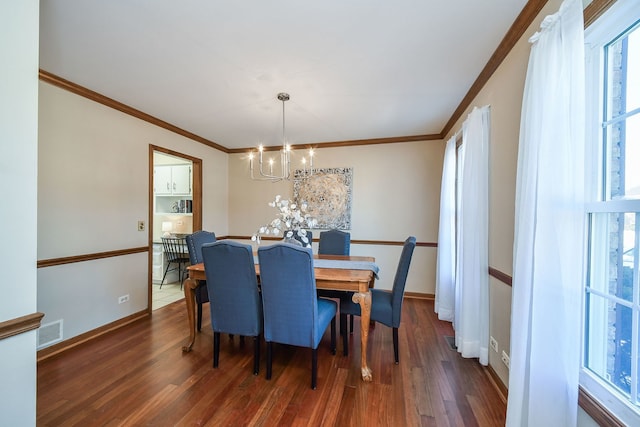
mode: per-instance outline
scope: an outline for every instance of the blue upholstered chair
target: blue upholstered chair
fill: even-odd
[[[211,325],[214,333],[213,348],[213,368],[217,367],[219,362],[220,334],[225,333],[236,335],[253,337],[254,343],[254,374],[258,375],[259,365],[260,343],[259,339],[262,329],[262,305],[259,292],[253,255],[251,246],[232,241],[224,240],[202,246],[202,254],[204,262],[207,288],[210,298]]]
[[[199,230],[190,235],[187,235],[185,238],[189,254],[190,264],[193,265],[203,262],[201,247],[205,244],[213,243],[216,242],[216,238],[215,233],[202,230]],[[201,281],[195,291],[195,295],[197,311],[197,330],[200,331],[202,322],[202,308],[203,304],[209,302],[209,298],[205,281]]]
[[[350,233],[341,231],[336,229],[324,231],[319,234],[318,254],[337,255],[350,255]]]
[[[320,232],[319,239],[318,254],[325,255],[350,255],[350,233],[341,231],[336,229]],[[354,294],[346,291],[328,290],[319,289],[318,296],[326,298],[336,298],[341,299],[349,298]],[[343,355],[348,356],[348,338],[346,334],[346,317],[340,316],[340,333],[343,337]],[[350,331],[353,332],[353,315],[350,316]]]
[[[267,379],[271,379],[272,369],[272,343],[277,343],[312,348],[312,369],[311,388],[315,390],[317,382],[317,352],[318,346],[329,324],[331,324],[331,347],[334,355],[336,346],[335,338],[336,330],[335,318],[337,310],[337,302],[321,298],[317,298],[312,250],[288,243],[279,243],[274,245],[258,248],[264,318],[264,336],[267,343]]]
[[[372,289],[371,316],[371,320],[384,324],[393,329],[393,339],[395,363],[399,364],[398,345],[398,329],[400,325],[402,305],[406,281],[413,252],[416,245],[416,238],[411,236],[405,241],[396,272],[391,292],[377,289]],[[341,300],[340,309],[341,323],[347,321],[342,318],[348,314],[359,316],[361,313],[359,304],[353,303],[350,297]],[[361,325],[361,327],[368,327],[368,325]]]

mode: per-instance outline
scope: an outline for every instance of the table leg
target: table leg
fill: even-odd
[[[370,321],[371,305],[371,295],[370,291],[365,292],[353,293],[352,301],[359,304],[361,308],[361,373],[363,381],[372,381],[372,372],[367,363],[367,351],[369,328],[368,326]]]
[[[188,277],[184,282],[183,286],[184,292],[189,325],[189,342],[181,348],[185,352],[190,352],[195,341],[196,334],[195,309],[195,290],[198,285],[197,281]]]

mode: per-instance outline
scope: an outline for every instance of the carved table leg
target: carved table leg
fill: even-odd
[[[365,292],[363,293],[353,293],[352,301],[359,304],[361,308],[361,373],[363,381],[372,381],[372,372],[367,365],[367,350],[369,329],[368,326],[370,321],[371,303],[371,292]]]
[[[183,285],[188,318],[189,326],[189,342],[181,348],[185,352],[190,352],[195,341],[196,334],[195,309],[195,290],[199,283],[193,279],[189,278],[184,281],[184,285]]]

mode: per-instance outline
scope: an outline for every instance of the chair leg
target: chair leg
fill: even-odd
[[[399,364],[398,344],[398,328],[393,328],[393,342],[394,350],[395,364]]]
[[[244,345],[245,340],[243,339],[245,338],[242,334],[239,339],[240,343],[240,346],[243,347]]]
[[[343,354],[344,356],[348,356],[348,335],[346,331],[347,321],[347,315],[341,313],[340,316],[340,330],[345,332],[342,334],[343,344]]]
[[[333,355],[337,354],[336,353],[336,316],[334,316],[331,322],[331,350]]]
[[[254,343],[254,375],[258,375],[259,371],[260,348],[260,335],[253,337]]]
[[[354,324],[354,317],[353,315],[349,315],[350,319],[350,334],[353,334]]]
[[[266,379],[270,381],[272,374],[272,342],[267,342],[267,356],[266,375]]]
[[[164,272],[163,277],[161,281],[160,288],[159,288],[160,290],[162,286],[165,279],[171,263],[169,262],[167,262],[167,265]]]
[[[217,368],[219,363],[219,359],[220,337],[220,333],[218,332],[214,332],[213,349],[213,368]]]
[[[313,349],[312,350],[312,372],[311,387],[314,391],[317,387],[317,348]]]
[[[202,319],[202,303],[197,303],[197,330],[200,331],[201,331]]]

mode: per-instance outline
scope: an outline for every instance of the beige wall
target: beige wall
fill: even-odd
[[[419,242],[437,242],[440,188],[444,143],[440,140],[418,142],[318,149],[314,167],[353,167],[352,228],[350,232],[354,240],[402,241],[413,234]],[[248,161],[245,154],[230,155],[229,164],[229,231],[231,235],[251,235],[263,224],[270,222],[274,211],[266,204],[278,194],[292,198],[293,187],[291,182],[277,183],[251,181],[248,176]],[[435,267],[436,249],[431,247],[418,247],[415,252],[407,284],[406,291],[433,294],[435,290]],[[400,253],[402,247],[364,244],[353,244],[351,250],[354,255],[374,255],[381,269],[380,278],[375,287],[390,289]],[[319,237],[319,230],[314,232],[314,237]]]
[[[450,133],[459,130],[473,106],[491,105],[491,121],[489,203],[489,265],[511,276],[512,272],[514,227],[515,190],[520,117],[525,79],[530,49],[529,39],[538,29],[543,18],[558,11],[561,4],[561,0],[550,0],[541,12],[475,99]],[[501,361],[500,355],[503,349],[510,354],[511,287],[490,276],[490,334],[499,342],[499,353],[489,351],[489,363],[507,386],[509,371]]]
[[[38,260],[147,246],[149,237],[149,144],[203,159],[203,228],[227,234],[227,155],[211,148],[41,81],[39,86],[38,195]],[[148,253],[130,255],[38,269],[38,310],[45,313],[44,323],[63,319],[65,340],[145,309],[148,303]],[[118,296],[130,294],[129,303],[118,304]],[[146,221],[146,231],[137,231],[138,220]]]
[[[149,234],[136,230],[137,220],[148,220],[148,145],[152,144],[203,159],[203,228],[221,235],[249,235],[273,216],[267,203],[278,194],[291,197],[292,183],[268,183],[251,181],[248,177],[246,160],[243,155],[227,155],[41,81],[40,87],[38,210],[38,260],[146,246]],[[318,150],[316,167],[354,167],[352,222],[352,239],[401,241],[414,234],[420,242],[437,242],[438,207],[443,149],[443,141],[416,142]],[[38,269],[38,309],[46,313],[44,323],[64,319],[64,340],[144,309],[147,304],[147,262],[146,253]],[[406,289],[410,292],[434,294],[436,248],[419,246],[416,250]],[[390,289],[401,248],[387,245],[353,245],[353,254],[375,255],[381,270],[377,287]],[[130,303],[117,305],[118,296],[130,294]],[[74,302],[79,300],[92,302],[91,310]]]

